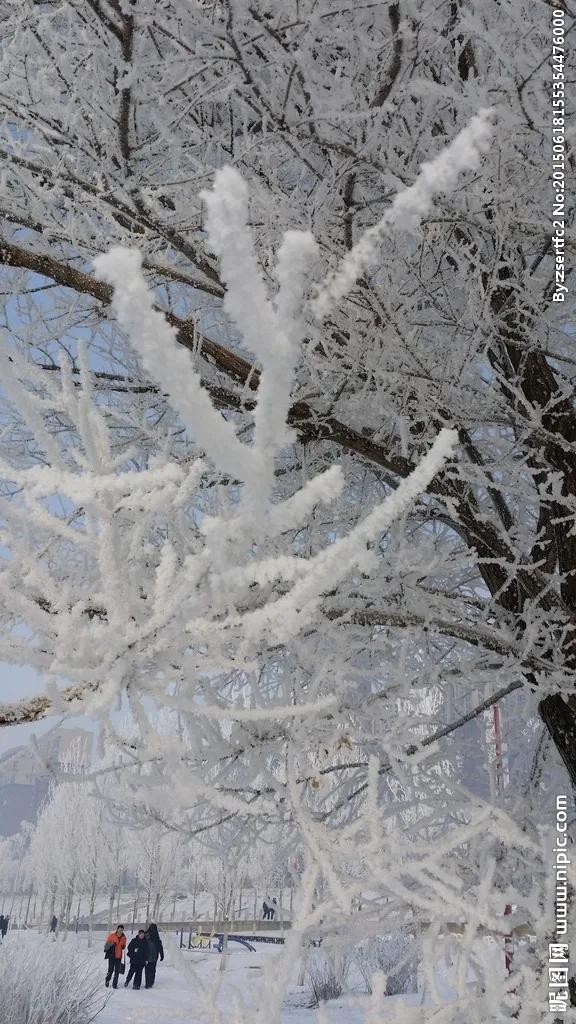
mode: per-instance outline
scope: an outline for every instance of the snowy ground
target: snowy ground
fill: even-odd
[[[215,950],[179,950],[177,938],[164,932],[165,961],[158,964],[155,987],[150,990],[125,988],[122,977],[118,990],[106,989],[104,983],[106,968],[99,935],[95,940],[94,949],[87,949],[87,937],[70,935],[65,941],[60,935],[55,941],[62,946],[63,955],[79,946],[93,964],[94,974],[102,978],[102,999],[105,1006],[95,1019],[95,1024],[182,1024],[203,1024],[216,1018],[209,1011],[210,1003],[222,1011],[222,1024],[233,1019],[233,1008],[242,1006],[248,1009],[247,1015],[235,1018],[251,1021],[253,1015],[249,1009],[266,1002],[266,994],[271,988],[271,979],[285,954],[282,945],[262,944],[253,952],[231,946],[225,972],[219,971],[222,956]],[[309,993],[294,985],[282,1010],[282,1024],[317,1024],[317,1012],[309,1007]],[[361,1024],[365,1019],[364,1011],[352,997],[329,1003],[327,1024]],[[35,932],[14,932],[8,936],[7,942],[32,943],[39,940]],[[413,1004],[421,1002],[419,996],[398,997]]]
[[[203,1024],[216,1020],[226,1024],[236,1021],[252,1021],[256,1006],[264,1011],[262,1019],[267,1020],[266,1002],[286,954],[282,945],[258,944],[255,953],[231,943],[225,972],[219,970],[223,957],[215,950],[180,950],[177,936],[164,932],[165,961],[158,964],[155,986],[152,990],[125,988],[122,977],[118,990],[106,989],[104,985],[106,970],[100,935],[95,936],[94,949],[88,949],[86,935],[59,936],[54,940],[62,949],[63,956],[77,948],[92,964],[95,977],[100,977],[104,1007],[95,1019],[95,1024],[153,1024]],[[327,1004],[323,1024],[363,1024],[366,1020],[366,997],[351,995]],[[282,1024],[318,1024],[318,1013],[309,1006],[309,992],[293,984],[282,1008]],[[22,944],[48,941],[31,931],[15,932],[9,934],[7,942]],[[412,1008],[422,1006],[422,994],[390,997],[390,1010],[393,1003],[407,1004]],[[442,998],[455,998],[447,983],[447,972],[439,963],[437,977]],[[490,942],[494,956],[494,968],[497,974],[503,963],[501,945]],[[233,1013],[242,1007],[246,1013]],[[221,1016],[210,1011],[216,1007]]]
[[[123,988],[111,993],[107,1006],[98,1018],[99,1024],[144,1024],[148,1021],[158,1024],[173,1024],[184,1021],[188,1024],[205,1024],[207,1017],[206,1007],[203,1003],[202,990],[221,1009],[231,1010],[234,1004],[239,1002],[245,1005],[258,1005],[263,983],[263,969],[284,955],[281,947],[264,944],[254,952],[232,948],[229,953],[226,972],[219,972],[220,954],[213,950],[180,952],[175,941],[168,936],[165,961],[158,965],[156,984],[152,990]],[[307,1001],[307,993],[295,991],[290,1001],[296,1004],[284,1006],[282,1017],[286,1024],[315,1024],[317,1013],[301,1004]],[[348,1001],[342,1000],[330,1005],[329,1024],[355,1024],[363,1018],[359,1008],[350,1006]],[[98,968],[102,970],[98,956]]]
[[[98,1024],[146,1024],[147,1020],[159,1024],[172,1024],[176,1021],[183,1021],[187,1024],[206,1024],[207,1015],[197,983],[214,998],[216,1006],[230,1011],[237,1001],[247,1007],[257,1005],[263,980],[262,970],[284,956],[282,946],[263,944],[254,951],[231,948],[226,972],[219,972],[220,954],[213,950],[187,950],[180,953],[175,942],[168,936],[164,963],[158,965],[157,980],[153,989],[134,991],[130,988],[120,988],[111,994],[107,1007],[98,1018]],[[307,1000],[307,992],[295,990],[295,985],[291,1000],[296,1005],[284,1007],[282,1017],[284,1024],[316,1024],[317,1012],[300,1005]],[[330,1024],[359,1024],[364,1018],[359,1007],[350,1006],[348,999],[334,1000],[329,1013]]]

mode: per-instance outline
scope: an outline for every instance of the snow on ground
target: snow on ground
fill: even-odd
[[[215,950],[179,951],[177,942],[170,936],[164,936],[165,961],[158,965],[156,984],[153,989],[136,991],[122,987],[110,993],[106,1008],[98,1018],[98,1024],[170,1024],[184,1021],[188,1024],[205,1024],[207,1016],[197,984],[210,993],[219,985],[216,1003],[222,1009],[230,1009],[240,999],[244,1005],[257,1005],[262,983],[262,968],[272,960],[283,955],[282,947],[264,944],[253,953],[247,950],[230,948],[226,971],[219,972],[221,957]],[[360,1024],[362,1017],[359,1007],[351,1007],[345,999],[331,1004],[329,1016],[330,1024]],[[301,1005],[286,1005],[281,1016],[285,1024],[316,1024],[316,1011]],[[294,995],[294,1001],[302,1003],[308,994],[300,991]],[[97,967],[105,973],[98,953]]]
[[[280,963],[285,953],[281,945],[257,944],[255,953],[230,943],[226,971],[219,970],[222,958],[216,949],[180,950],[178,936],[165,930],[162,935],[166,959],[158,964],[155,986],[151,990],[126,988],[121,976],[118,990],[106,989],[104,983],[107,965],[104,959],[102,935],[96,932],[93,949],[88,949],[86,934],[57,936],[54,941],[62,945],[62,955],[77,948],[91,961],[95,975],[101,977],[104,1008],[95,1020],[97,1024],[175,1024],[204,1024],[212,1018],[206,1003],[211,1003],[223,1012],[222,1021],[233,1019],[227,1015],[239,1004],[248,1009],[244,1019],[251,1020],[250,1008],[264,1001],[269,983],[268,979],[275,975],[274,962]],[[360,996],[350,995],[326,1004],[326,1024],[362,1024],[366,1019],[366,1003]],[[282,1024],[318,1024],[318,1013],[309,1006],[309,993],[293,984],[282,1011]],[[448,982],[449,970],[439,962],[437,978],[441,998],[453,999]],[[37,932],[11,931],[6,941],[27,944],[37,941]],[[422,993],[403,996],[389,997],[391,1011],[393,1002],[404,1003],[413,1007],[422,1005]],[[495,971],[503,960],[500,944],[489,943],[493,948]]]
[[[165,961],[158,964],[155,987],[149,990],[142,988],[138,991],[122,987],[110,994],[107,1006],[98,1019],[100,1024],[139,1024],[148,1020],[158,1024],[169,1024],[184,1020],[193,1024],[207,1019],[200,1004],[201,997],[194,982],[207,987],[221,979],[221,990],[217,1002],[221,1005],[227,1005],[238,992],[247,1000],[258,991],[264,954],[246,951],[230,953],[227,971],[222,974],[218,970],[221,958],[215,950],[179,951],[177,942],[173,937],[164,935]],[[105,965],[98,958],[98,966],[104,978]]]
[[[239,1002],[246,1007],[256,1007],[262,995],[263,969],[285,954],[279,945],[262,944],[253,952],[231,945],[225,972],[220,972],[221,955],[215,950],[180,950],[177,937],[164,931],[162,935],[166,959],[158,964],[155,986],[151,990],[126,988],[121,976],[118,990],[106,989],[104,983],[107,967],[103,954],[102,936],[96,933],[93,949],[88,949],[86,935],[58,936],[54,941],[62,945],[63,956],[77,946],[92,963],[95,974],[101,976],[104,1008],[95,1019],[96,1024],[205,1024],[210,1018],[204,1000],[211,997],[219,1009],[230,1012]],[[307,1006],[308,992],[294,987],[282,1012],[282,1024],[317,1024],[317,1012]],[[329,1003],[328,1024],[360,1024],[365,1018],[362,1008],[351,997]],[[31,943],[38,939],[35,932],[11,931],[6,942]],[[420,1001],[420,996],[406,996],[408,1002]]]

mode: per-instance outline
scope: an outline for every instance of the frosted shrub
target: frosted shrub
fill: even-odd
[[[348,956],[338,957],[322,951],[316,950],[310,955],[307,966],[307,980],[310,991],[313,1007],[327,1001],[338,998],[342,995],[350,963]]]
[[[377,936],[370,939],[357,950],[357,966],[363,978],[368,995],[372,993],[372,978],[376,972],[382,972],[386,977],[386,996],[401,994],[411,991],[415,968],[414,956],[410,949],[411,942],[407,936],[400,933],[383,936]]]
[[[65,956],[60,946],[45,938],[40,938],[33,942],[18,943],[14,941],[5,942],[0,948],[0,987],[2,1011],[2,1024],[89,1024],[104,1006],[106,1001],[102,994],[102,977],[94,972],[93,964],[78,954],[67,950]]]

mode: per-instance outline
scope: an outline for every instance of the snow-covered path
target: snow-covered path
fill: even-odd
[[[214,986],[219,985],[215,1001],[219,1008],[230,1011],[239,999],[247,1006],[257,1004],[262,980],[262,972],[267,963],[282,955],[282,950],[273,946],[262,946],[255,953],[239,950],[230,951],[226,972],[219,973],[220,955],[210,950],[180,954],[175,941],[168,937],[165,943],[166,959],[158,967],[155,986],[152,990],[124,988],[123,984],[115,991],[110,990],[107,1004],[97,1019],[97,1024],[175,1024],[206,1024],[207,1016],[201,993],[214,992]],[[358,1007],[352,1007],[344,1000],[334,1002],[329,1009],[329,1024],[359,1024],[362,1016]],[[312,1010],[294,1005],[284,1007],[282,1014],[283,1024],[316,1024],[318,1015]],[[103,970],[99,955],[96,962],[98,970]]]
[[[107,1005],[98,1018],[98,1024],[142,1024],[146,1021],[152,1021],[156,1024],[174,1024],[178,1021],[184,1021],[188,1024],[204,1024],[207,1015],[202,1004],[202,992],[220,982],[217,1004],[228,1005],[239,994],[249,1002],[259,988],[262,962],[266,955],[241,951],[229,955],[227,971],[223,974],[218,972],[221,956],[212,950],[181,953],[174,937],[164,936],[165,961],[158,964],[155,986],[151,989],[133,990],[132,984],[126,989],[121,978],[118,990],[109,990]],[[104,979],[104,969],[98,957],[98,967]]]
[[[100,1024],[135,1024],[146,1021],[152,1021],[156,1024],[173,1024],[177,1021],[185,1021],[194,1024],[202,1018],[196,1014],[193,995],[174,966],[161,964],[158,971],[157,981],[153,989],[147,990],[143,987],[138,991],[134,991],[131,986],[125,989],[122,980],[117,991],[111,989],[107,1004],[97,1019]]]

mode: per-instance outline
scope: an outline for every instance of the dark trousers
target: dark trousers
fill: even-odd
[[[134,983],[133,985],[134,989],[139,989],[141,985],[143,971],[145,964],[131,961],[129,971],[125,981],[125,985],[128,986],[133,977],[134,979]]]
[[[113,976],[112,987],[117,988],[120,971],[122,962],[121,959],[112,958],[109,959],[108,972],[106,978],[106,984],[108,984]]]
[[[156,962],[152,962],[145,965],[145,984],[146,988],[151,988],[154,984],[156,972]]]

